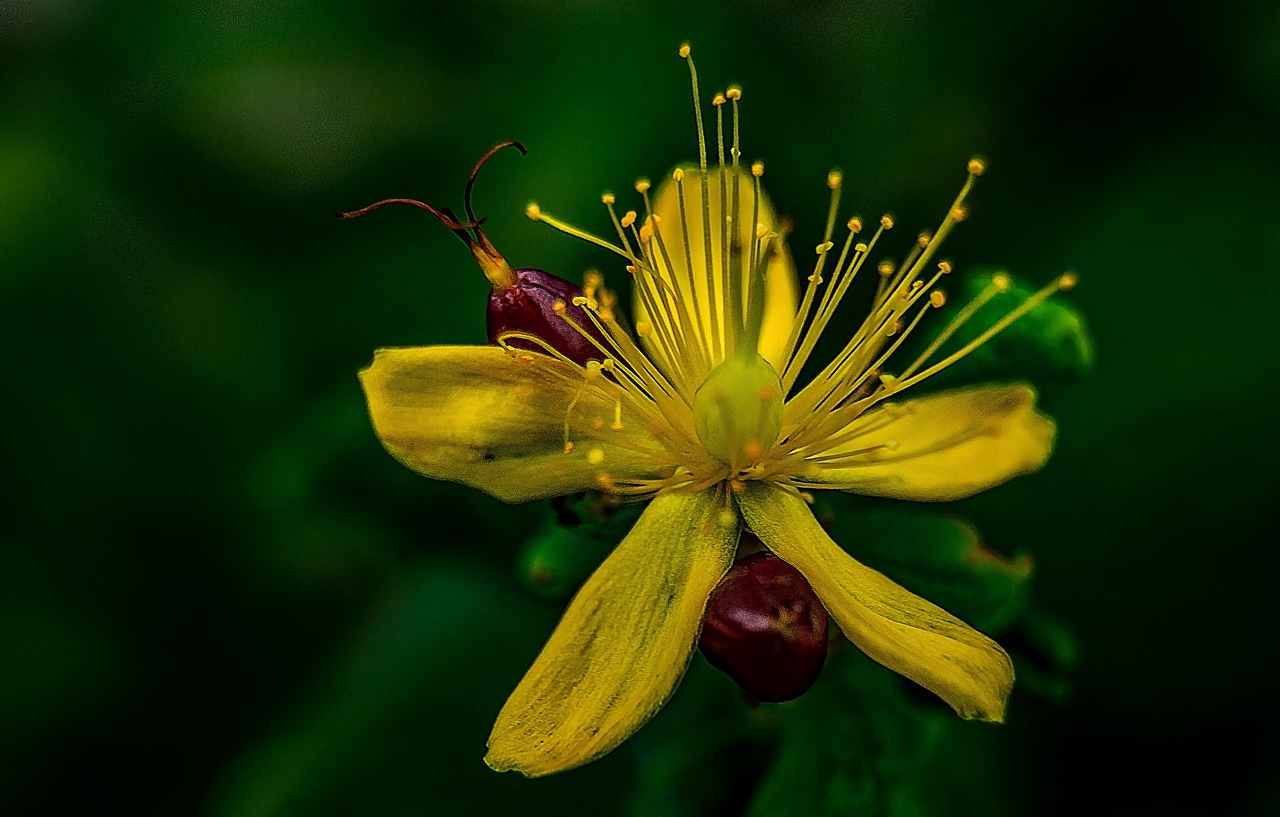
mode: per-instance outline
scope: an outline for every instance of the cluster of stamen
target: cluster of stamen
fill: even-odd
[[[663,224],[652,205],[648,178],[634,183],[644,212],[629,208],[619,216],[615,194],[601,196],[617,236],[616,243],[567,224],[530,203],[527,216],[623,257],[637,298],[635,333],[646,344],[644,351],[614,316],[614,301],[597,272],[589,275],[579,305],[610,345],[598,343],[583,325],[572,324],[600,350],[601,359],[580,367],[538,339],[515,331],[499,339],[505,345],[516,337],[538,345],[547,355],[522,357],[579,388],[565,415],[565,451],[574,453],[573,427],[591,427],[594,436],[626,452],[626,462],[608,458],[600,447],[585,452],[589,463],[600,466],[600,487],[620,494],[643,496],[674,488],[702,489],[717,485],[733,488],[746,479],[766,479],[801,490],[810,487],[842,487],[822,478],[822,469],[886,460],[898,446],[892,438],[864,448],[851,447],[859,436],[883,431],[912,407],[884,402],[957,362],[1056,292],[1075,285],[1074,273],[1062,274],[961,347],[937,360],[938,352],[987,302],[1011,286],[1003,272],[957,314],[915,359],[892,374],[885,367],[930,311],[946,305],[945,294],[935,286],[953,269],[947,260],[934,260],[941,243],[967,214],[966,197],[986,166],[980,158],[969,161],[967,179],[936,231],[921,233],[902,262],[880,261],[872,308],[837,355],[798,390],[797,381],[851,285],[895,221],[883,215],[866,241],[861,217],[848,218],[838,254],[834,238],[844,177],[838,170],[829,173],[830,205],[822,241],[815,246],[816,260],[777,365],[780,394],[758,390],[761,402],[785,398],[780,428],[772,439],[729,440],[726,448],[742,453],[731,458],[710,454],[695,430],[695,396],[713,370],[736,353],[754,355],[759,342],[769,261],[780,251],[782,235],[761,222],[763,165],[757,161],[746,174],[740,167],[739,88],[714,95],[718,166],[710,167],[696,72],[687,44],[679,51],[690,67],[699,147],[698,169],[677,168],[672,175],[679,207],[679,225]],[[589,392],[598,397],[591,405],[613,404],[613,421],[581,414],[581,397]],[[625,422],[638,423],[661,447],[643,446],[624,433],[601,436],[605,428],[622,433]],[[610,465],[647,466],[653,478],[622,481]],[[881,403],[886,409],[875,423],[849,424]],[[750,214],[746,229],[742,185],[749,185]],[[723,108],[732,107],[730,136],[727,142]],[[714,203],[723,218],[711,224]]]

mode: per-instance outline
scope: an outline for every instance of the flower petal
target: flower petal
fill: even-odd
[[[615,407],[591,390],[584,390],[574,383],[575,371],[564,365],[565,380],[545,369],[561,364],[545,359],[530,364],[497,347],[435,346],[379,349],[371,365],[359,373],[375,430],[389,452],[408,467],[428,477],[453,481],[476,487],[510,503],[562,495],[600,486],[599,474],[606,472],[614,481],[651,477],[654,467],[614,442],[658,448],[658,444],[633,423],[616,432],[609,428]],[[565,454],[564,427],[569,405],[578,396],[571,418],[575,451]],[[595,432],[593,420],[604,420]]]
[[[822,455],[867,452],[821,466],[807,477],[815,486],[848,489],[856,493],[919,501],[944,501],[967,497],[1043,466],[1051,451],[1055,434],[1054,421],[1035,410],[1035,391],[1024,383],[966,388],[915,399],[901,406],[888,406],[865,413],[839,433],[861,432]]]
[[[686,264],[678,187],[670,177],[658,188],[653,207],[672,268],[668,269],[661,251],[654,250],[659,271],[668,283],[675,280],[686,304],[699,307],[703,337],[713,330],[707,294],[707,268],[700,171],[695,167],[685,167],[683,181],[691,266]],[[784,242],[780,242],[781,252],[772,257],[766,268],[765,310],[759,352],[780,371],[784,362],[781,358],[798,308],[798,283],[794,262]],[[733,171],[729,169],[722,177],[718,171],[708,173],[710,221],[717,228],[712,232],[711,257],[716,276],[717,312],[716,330],[723,338],[725,278],[723,217],[721,203],[722,178],[727,202],[732,198]],[[734,237],[738,246],[750,248],[755,238],[755,224],[751,223],[754,204],[754,178],[743,169],[738,172],[739,198],[738,232]],[[757,220],[771,232],[780,232],[780,223],[768,198],[762,191]],[[649,320],[640,297],[635,297],[637,323]],[[652,352],[649,339],[642,339],[646,350]],[[745,299],[748,279],[744,276],[742,284]],[[697,295],[690,295],[690,281]]]
[[[498,771],[517,770],[528,776],[539,776],[576,767],[609,752],[646,723],[669,698],[688,665],[710,593],[732,564],[738,537],[738,522],[724,525],[721,502],[714,489],[695,494],[671,492],[656,496],[630,533],[581,588],[529,671],[501,710],[488,741],[487,765]]]
[[[752,482],[739,497],[739,506],[749,527],[768,548],[803,574],[848,639],[875,661],[934,692],[965,718],[1000,722],[1015,678],[1010,658],[997,643],[935,605],[915,595],[852,558],[828,536],[802,498],[779,487]]]

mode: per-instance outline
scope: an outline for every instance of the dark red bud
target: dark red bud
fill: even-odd
[[[488,299],[487,314],[488,339],[495,344],[504,332],[519,331],[535,335],[569,359],[582,366],[590,359],[602,360],[605,355],[572,325],[580,327],[606,349],[611,348],[583,308],[574,304],[572,299],[583,296],[582,287],[539,269],[513,269],[514,280],[510,286],[493,289]],[[512,347],[537,351],[545,351],[532,342],[512,337],[506,342]],[[563,304],[563,315],[557,314],[556,303]]]
[[[809,689],[817,679],[826,658],[828,639],[828,615],[809,583],[798,571],[770,552],[759,552],[739,559],[712,593],[704,616],[700,648],[711,664],[729,675],[747,693],[761,702],[780,702],[795,699]]]

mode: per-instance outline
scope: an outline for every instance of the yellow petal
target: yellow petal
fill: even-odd
[[[954,390],[867,412],[840,433],[859,431],[855,437],[821,454],[827,455],[863,451],[867,452],[820,466],[807,477],[814,482],[862,494],[920,501],[946,501],[970,496],[1043,466],[1051,451],[1056,429],[1052,420],[1035,410],[1035,391],[1023,383]]]
[[[580,390],[581,376],[564,365],[565,381],[539,367],[558,365],[551,362],[534,365],[517,359],[498,347],[439,346],[378,349],[371,365],[360,373],[374,429],[389,452],[408,467],[428,477],[453,481],[476,487],[508,502],[520,502],[600,487],[599,475],[604,472],[615,481],[654,476],[652,466],[609,441],[633,443],[658,450],[659,446],[633,423],[613,432],[614,405],[591,391]],[[572,453],[565,454],[564,425],[569,403],[581,392],[569,426],[575,445]]]
[[[714,489],[696,494],[668,493],[656,497],[621,544],[580,589],[537,659],[501,710],[488,741],[487,765],[498,771],[517,770],[528,776],[544,775],[582,765],[612,750],[649,720],[671,696],[690,659],[708,597],[732,563],[738,536],[738,521],[721,519],[724,508]]]
[[[917,596],[852,558],[829,538],[803,499],[779,487],[752,481],[738,499],[746,523],[769,549],[804,575],[847,638],[872,659],[937,694],[965,718],[1002,722],[1006,703],[1014,681],[1012,662],[998,644],[937,606]]]
[[[695,301],[700,313],[692,319],[700,324],[704,338],[714,330],[708,296],[707,268],[700,170],[686,167],[683,178],[691,267],[686,264],[678,188],[670,178],[659,187],[653,205],[659,220],[659,229],[674,270],[668,268],[656,246],[654,250],[660,273],[668,283],[675,281],[685,303],[692,309]],[[783,364],[781,359],[798,307],[798,284],[794,263],[786,246],[782,241],[781,252],[772,257],[766,268],[765,312],[759,348],[760,353],[780,371]],[[721,201],[722,180],[731,216],[733,173],[731,169],[721,175],[718,170],[709,172],[710,222],[713,226],[711,248],[713,269],[715,273],[716,312],[715,332],[724,349],[725,295],[727,291],[726,270],[723,263],[725,223]],[[738,171],[739,208],[736,238],[741,247],[752,248],[757,226],[752,223],[755,178],[745,171]],[[761,192],[758,221],[770,232],[779,231],[780,224],[768,197]],[[637,323],[649,320],[640,298],[635,297]],[[745,302],[748,280],[744,275],[742,286]],[[642,339],[649,351],[651,339]]]

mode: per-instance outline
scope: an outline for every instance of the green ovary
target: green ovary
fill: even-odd
[[[695,394],[694,403],[694,422],[696,435],[706,451],[735,470],[757,463],[778,438],[782,422],[783,396],[781,383],[775,368],[761,356],[753,352],[745,354],[734,354],[713,368]]]

